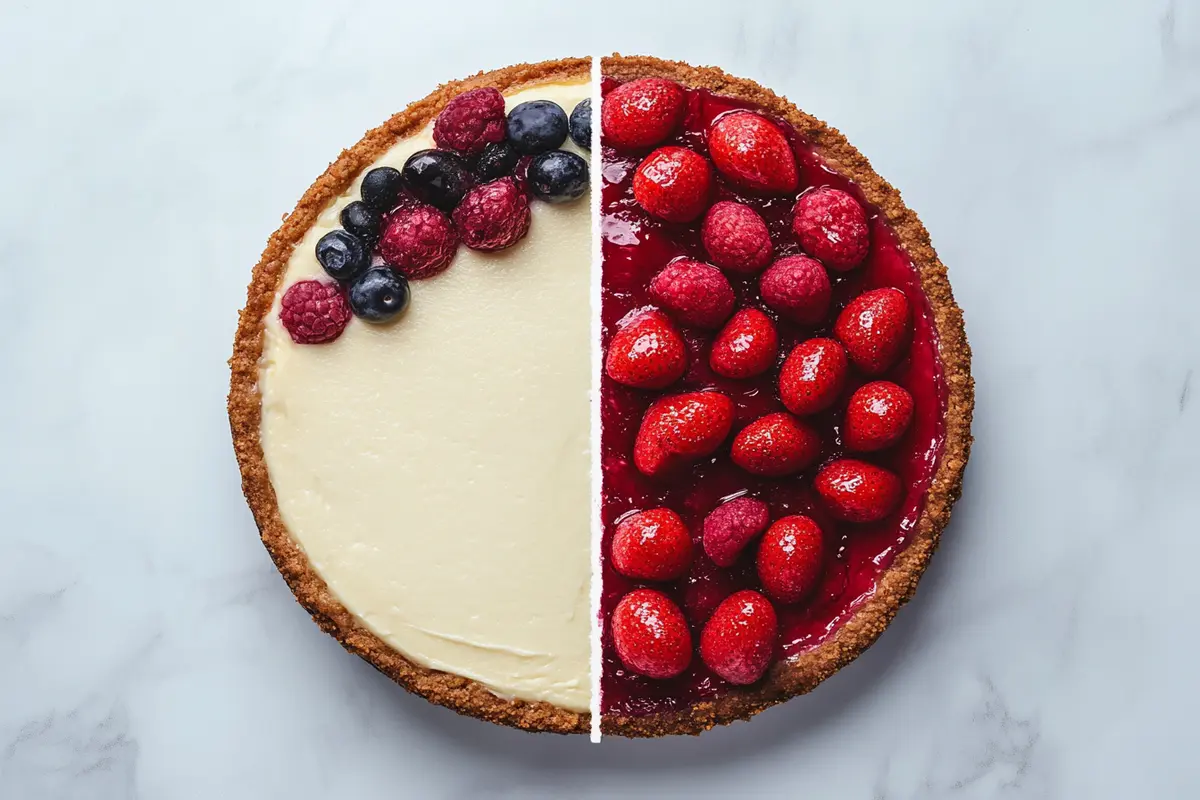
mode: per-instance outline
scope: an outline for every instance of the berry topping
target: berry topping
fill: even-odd
[[[635,589],[624,596],[614,609],[610,622],[614,642],[619,658],[628,669],[650,678],[667,679],[681,674],[690,664],[692,652],[691,635],[682,612],[666,595],[651,589]]]
[[[821,436],[809,426],[783,411],[763,416],[742,429],[735,438],[732,446],[731,457],[735,464],[753,474],[775,477],[794,473],[812,464],[820,454]]]
[[[511,179],[502,179],[475,187],[469,191],[452,214],[454,224],[463,242],[469,248],[482,251],[494,251],[509,247],[525,236],[529,229],[531,217],[528,200]]]
[[[351,281],[363,272],[370,264],[370,255],[367,247],[359,237],[340,229],[335,229],[321,237],[315,248],[316,258],[327,274],[339,281]]]
[[[671,134],[682,118],[685,107],[683,91],[677,83],[660,78],[641,78],[623,84],[615,88],[604,97],[602,105],[602,129],[604,143],[623,150],[635,150],[649,148],[662,142]]]
[[[579,147],[587,150],[591,149],[592,128],[591,123],[591,98],[586,98],[578,103],[572,111],[569,118],[569,135],[573,142]]]
[[[648,408],[642,420],[635,441],[633,455],[636,468],[649,477],[662,476],[692,461],[709,455],[717,449],[728,435],[732,425],[734,409],[733,403],[721,393],[708,391],[689,393],[661,398]]]
[[[895,509],[901,498],[902,486],[898,477],[888,470],[860,460],[846,458],[831,463],[819,471],[814,482],[815,489],[831,512],[838,518],[852,522],[867,523],[881,520]]]
[[[832,294],[832,288],[827,274],[820,262],[803,255],[794,255],[777,260],[760,278],[760,290],[765,303],[785,318],[804,325],[813,325],[823,320],[827,314]]]
[[[366,321],[376,323],[387,322],[401,313],[407,308],[410,297],[409,283],[405,277],[386,267],[381,266],[368,269],[349,289],[349,304],[355,315]]]
[[[757,273],[770,263],[773,249],[767,226],[762,217],[750,207],[733,201],[720,201],[712,206],[705,217],[701,231],[702,243],[712,263],[721,268],[744,273]]]
[[[533,157],[528,170],[528,179],[531,190],[538,198],[554,203],[565,202],[579,198],[587,191],[589,182],[589,170],[587,161],[577,154],[559,150],[555,150]]]
[[[736,685],[747,685],[759,680],[766,671],[774,654],[778,627],[776,614],[770,602],[761,594],[752,590],[743,590],[730,595],[716,609],[701,633],[699,651],[702,660],[712,671],[725,680]]]
[[[659,148],[644,159],[638,167],[633,180],[633,195],[637,202],[651,215],[670,222],[689,222],[700,216],[707,208],[712,187],[711,167],[705,158],[686,148],[672,146]]]
[[[481,182],[487,182],[511,175],[521,157],[509,141],[505,140],[487,145],[475,160],[474,172],[477,179]]]
[[[767,528],[770,518],[767,503],[748,497],[740,497],[722,504],[708,514],[703,523],[703,547],[709,558],[719,567],[728,567],[734,564],[744,547]]]
[[[296,344],[315,344],[333,341],[340,336],[351,318],[351,310],[342,289],[336,283],[327,283],[316,280],[303,280],[292,284],[285,292],[281,300],[280,321]]]
[[[882,288],[865,292],[850,302],[838,317],[834,327],[834,334],[843,344],[851,361],[865,373],[874,375],[884,372],[895,362],[907,345],[909,337],[910,321],[909,303],[903,292],[894,288]]]
[[[780,398],[790,412],[800,415],[809,415],[828,409],[837,399],[845,385],[848,369],[848,361],[845,351],[837,341],[826,338],[817,338],[804,341],[795,347],[787,357],[780,372]]]
[[[378,167],[367,172],[364,176],[360,190],[362,200],[365,204],[378,211],[386,213],[395,207],[399,199],[403,186],[402,172],[392,167]]]
[[[770,194],[785,194],[797,190],[798,174],[794,155],[788,141],[779,127],[759,114],[740,110],[718,118],[709,130],[707,137],[710,156],[719,171],[737,185],[755,191]]]
[[[774,322],[762,311],[752,308],[738,310],[714,339],[710,355],[710,365],[713,371],[721,376],[736,379],[744,379],[758,375],[768,370],[775,362],[778,352],[778,336]]]
[[[854,392],[847,406],[843,430],[843,438],[848,450],[864,452],[884,449],[896,443],[908,428],[914,414],[914,402],[911,394],[903,388],[889,381],[876,381],[863,386]]]
[[[524,155],[535,155],[557,149],[564,143],[568,135],[569,123],[565,111],[556,103],[546,100],[536,100],[522,103],[513,108],[508,115],[508,137],[517,151]]]
[[[649,288],[652,299],[663,307],[684,325],[712,329],[720,327],[732,312],[735,300],[734,292],[728,280],[716,267],[684,258],[670,263],[652,279]]]
[[[860,264],[869,250],[870,242],[868,223],[864,209],[850,194],[837,189],[821,188],[801,196],[794,207],[792,228],[803,249],[836,271],[846,271]]]
[[[432,207],[424,205],[414,205],[397,209],[389,218],[378,246],[379,253],[385,262],[410,279],[423,279],[439,273],[449,265],[454,255],[457,244],[457,235],[449,217]]]
[[[402,172],[406,186],[417,199],[444,211],[451,211],[457,206],[472,183],[471,176],[463,160],[451,152],[440,150],[427,149],[415,153],[408,158]]]
[[[610,378],[624,385],[642,389],[661,389],[682,377],[687,367],[686,347],[682,338],[667,316],[657,309],[647,308],[633,311],[625,317],[610,344],[605,362],[605,369]]]
[[[500,92],[494,88],[487,87],[467,91],[453,98],[434,121],[433,138],[438,147],[457,151],[466,154],[472,154],[481,151],[487,144],[502,141],[506,134],[505,101]]]
[[[682,575],[690,563],[692,546],[690,533],[678,515],[668,508],[658,508],[635,513],[625,518],[618,524],[612,540],[612,557],[615,570],[634,580],[671,580]]]
[[[781,604],[795,603],[810,594],[817,585],[822,573],[825,554],[824,536],[818,525],[806,516],[794,515],[779,519],[767,530],[759,544],[756,561],[758,574],[765,593],[774,601]]]
[[[344,207],[340,214],[340,221],[343,227],[350,233],[358,237],[366,244],[371,244],[378,240],[382,223],[382,214],[362,201],[353,201]]]

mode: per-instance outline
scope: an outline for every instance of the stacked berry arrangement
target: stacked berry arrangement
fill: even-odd
[[[581,149],[591,147],[591,100],[581,101],[569,115],[552,100],[522,102],[506,114],[504,97],[494,87],[466,91],[449,102],[432,124],[435,147],[411,154],[401,170],[384,166],[367,171],[362,180],[359,199],[347,204],[339,214],[342,227],[325,234],[316,245],[316,259],[333,281],[305,280],[289,285],[281,300],[280,319],[296,344],[333,342],[343,332],[352,315],[371,323],[389,322],[403,312],[410,300],[410,282],[434,276],[449,268],[460,243],[474,250],[487,252],[508,249],[527,235],[531,224],[530,197],[550,203],[572,202],[585,194],[589,184],[589,163],[578,154],[560,149],[569,136]]]

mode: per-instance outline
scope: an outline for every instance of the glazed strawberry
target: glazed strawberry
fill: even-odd
[[[747,685],[759,680],[766,671],[774,655],[778,630],[776,613],[770,602],[760,593],[750,590],[742,590],[730,596],[718,606],[701,633],[699,650],[702,660],[712,671],[725,680],[736,685]]]
[[[526,195],[518,188],[513,180],[505,178],[480,185],[470,189],[452,213],[453,222],[463,242],[469,248],[481,251],[496,251],[513,245],[526,235],[530,227],[531,215]]]
[[[703,547],[706,554],[717,566],[728,567],[733,564],[744,547],[767,528],[770,518],[768,505],[762,501],[747,497],[740,497],[722,504],[708,514],[703,523]]]
[[[345,293],[336,283],[313,280],[304,280],[291,284],[281,297],[280,320],[294,342],[298,344],[315,344],[333,341],[341,335],[352,316]]]
[[[707,138],[710,155],[718,170],[736,184],[750,190],[770,194],[787,194],[795,191],[798,184],[798,174],[794,154],[785,136],[778,126],[757,113],[746,111],[739,111],[720,116],[708,131]]]
[[[685,223],[696,219],[707,209],[712,188],[712,174],[708,161],[701,155],[682,147],[669,146],[657,149],[644,159],[636,170],[633,182],[633,194],[636,201],[651,215],[669,222]]]
[[[815,489],[833,515],[846,521],[864,523],[873,522],[883,519],[895,509],[901,498],[902,486],[898,477],[888,470],[861,460],[846,458],[831,463],[819,471],[814,482]]]
[[[669,264],[651,280],[649,287],[651,297],[684,325],[710,329],[720,327],[731,314],[735,301],[735,295],[727,278],[716,267],[687,259],[679,259]]]
[[[813,325],[825,319],[833,292],[826,270],[819,262],[802,254],[783,258],[775,262],[760,278],[760,290],[765,303],[785,318],[803,325]]]
[[[613,611],[610,622],[614,642],[619,658],[628,669],[650,678],[665,679],[674,677],[686,670],[691,661],[692,649],[691,635],[686,621],[681,611],[666,595],[651,589],[635,589],[624,596]]]
[[[448,267],[454,256],[459,238],[448,216],[430,205],[417,204],[398,208],[388,218],[378,248],[379,253],[385,262],[410,280],[430,277],[441,272]]]
[[[882,373],[895,363],[908,344],[910,331],[910,312],[908,300],[902,291],[894,288],[880,288],[863,293],[850,302],[837,318],[833,333],[843,344],[851,361],[865,373],[873,375]]]
[[[747,308],[737,311],[714,339],[710,355],[710,365],[713,371],[721,376],[736,379],[744,379],[758,375],[768,370],[775,362],[778,352],[778,336],[774,322],[759,309]]]
[[[830,407],[842,392],[848,372],[848,360],[844,349],[837,341],[826,338],[813,338],[805,341],[796,346],[787,357],[780,372],[780,398],[789,411],[802,416],[817,413]]]
[[[847,407],[842,431],[844,443],[849,450],[863,452],[884,449],[895,443],[903,436],[913,418],[914,404],[912,396],[908,391],[896,384],[888,381],[876,381],[862,386],[852,394]]]
[[[819,259],[832,269],[846,272],[862,262],[870,248],[869,229],[865,211],[855,198],[843,191],[830,188],[822,188],[801,195],[793,210],[793,231],[805,252]]]
[[[768,228],[762,217],[749,206],[731,201],[720,201],[711,207],[705,217],[701,230],[702,243],[712,263],[721,268],[744,273],[757,273],[770,263],[773,250]]]
[[[732,425],[734,408],[731,400],[717,392],[694,392],[662,398],[649,407],[643,418],[635,441],[633,454],[635,466],[644,474],[651,477],[663,475],[688,462],[709,455],[717,449],[728,435]]]
[[[678,84],[665,79],[649,77],[627,82],[613,89],[603,99],[601,117],[603,143],[621,150],[635,150],[648,148],[660,143],[669,137],[682,118],[685,107],[684,92]]]
[[[822,531],[812,519],[800,514],[782,518],[773,523],[760,541],[756,562],[758,575],[764,591],[774,601],[781,604],[795,603],[810,594],[817,585],[822,575],[825,557],[825,543]]]
[[[672,509],[658,508],[635,513],[622,519],[616,528],[612,542],[612,557],[614,569],[626,577],[643,580],[671,580],[683,574],[690,563],[692,546],[690,533],[680,517]]]
[[[787,413],[779,412],[764,416],[746,426],[735,438],[731,450],[731,458],[736,465],[754,474],[774,477],[794,473],[812,464],[820,454],[821,438],[814,429]]]
[[[635,388],[656,389],[663,388],[682,377],[687,366],[686,349],[682,338],[665,313],[652,308],[634,310],[619,323],[619,329],[610,342],[605,362],[606,373],[616,382]]]
[[[479,153],[487,144],[504,141],[506,132],[505,100],[499,91],[489,86],[464,92],[451,100],[434,121],[433,138],[438,147],[457,151],[466,154]]]

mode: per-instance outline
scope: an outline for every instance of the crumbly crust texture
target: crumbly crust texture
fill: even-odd
[[[230,364],[231,380],[228,409],[235,452],[240,466],[243,490],[265,545],[292,592],[318,625],[343,645],[408,690],[462,714],[530,731],[585,734],[590,728],[590,714],[571,711],[548,703],[504,699],[473,680],[420,666],[396,652],[366,627],[337,600],[289,533],[282,520],[260,442],[261,398],[258,389],[259,363],[263,349],[264,326],[294,248],[318,218],[319,213],[351,184],[356,176],[400,140],[423,129],[458,93],[487,86],[505,93],[541,83],[587,80],[590,76],[591,59],[573,58],[507,67],[443,85],[372,130],[337,158],[307,191],[271,238],[253,271],[245,308],[241,311]]]
[[[774,664],[762,684],[683,710],[642,716],[604,716],[601,725],[603,733],[634,737],[652,737],[673,734],[698,734],[715,726],[750,717],[764,709],[810,690],[865,651],[889,624],[900,607],[911,598],[949,520],[953,504],[961,494],[962,480],[972,441],[970,430],[974,404],[974,386],[970,371],[971,354],[965,332],[962,313],[954,299],[945,267],[940,261],[920,220],[903,202],[899,192],[875,172],[865,157],[837,130],[800,110],[786,99],[752,81],[733,77],[717,68],[701,67],[649,57],[615,55],[601,59],[602,75],[624,81],[647,76],[661,77],[751,103],[790,123],[817,149],[831,168],[857,183],[868,200],[883,212],[916,267],[933,312],[948,395],[943,453],[910,544],[879,578],[875,594],[825,643],[792,659]]]

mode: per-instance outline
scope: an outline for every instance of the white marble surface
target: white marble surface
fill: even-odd
[[[1200,513],[1200,267],[1194,247],[1200,210],[1200,3],[1194,0],[655,3],[608,0],[598,21],[590,4],[460,3],[413,11],[400,2],[6,2],[0,12],[0,679],[0,798],[209,798],[742,796],[848,798],[1190,798],[1198,796],[1195,608],[1200,598],[1193,557]],[[847,132],[923,216],[950,271],[974,350],[979,404],[966,495],[918,597],[874,649],[811,696],[702,738],[651,742],[535,737],[461,718],[405,695],[315,629],[272,569],[241,498],[224,413],[228,347],[250,267],[281,215],[343,145],[440,80],[515,61],[614,49],[713,62],[771,85]]]

